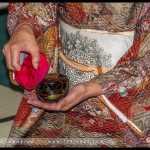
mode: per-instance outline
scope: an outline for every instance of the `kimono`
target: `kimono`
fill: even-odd
[[[40,51],[44,53],[49,63],[50,67],[48,72],[51,73],[58,72],[59,68],[64,74],[63,70],[67,67],[60,68],[58,64],[63,63],[59,58],[66,58],[66,64],[72,63],[67,58],[68,56],[61,55],[59,49],[64,48],[63,41],[61,44],[59,23],[62,21],[68,25],[79,30],[85,29],[108,32],[117,34],[118,33],[134,31],[134,36],[133,43],[119,60],[113,68],[109,69],[105,72],[103,70],[103,66],[98,66],[96,75],[91,77],[102,87],[105,96],[100,96],[87,99],[75,107],[65,112],[54,112],[35,107],[26,103],[29,98],[36,98],[35,91],[25,89],[22,100],[19,107],[10,132],[6,146],[9,147],[17,146],[24,147],[150,147],[150,108],[149,93],[150,95],[149,82],[150,75],[149,73],[150,67],[149,63],[150,57],[150,18],[150,3],[143,3],[139,2],[133,3],[104,3],[98,2],[84,3],[80,3],[10,3],[8,7],[9,14],[8,15],[7,22],[9,34],[12,35],[16,28],[25,23],[32,25],[37,42],[40,48]],[[114,112],[113,106],[128,120],[124,122],[121,116]],[[85,65],[83,65],[77,62],[75,66],[79,73],[83,71],[78,68]],[[13,144],[12,140],[23,140],[23,143],[18,144]],[[10,70],[10,76],[11,80],[14,84],[18,83],[12,78],[12,73]],[[71,38],[74,38],[75,34],[72,34]],[[106,97],[109,102],[104,101]],[[77,82],[72,83],[77,85]],[[120,46],[120,51],[122,50]]]

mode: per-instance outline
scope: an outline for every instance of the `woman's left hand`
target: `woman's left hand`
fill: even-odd
[[[37,107],[40,107],[44,109],[55,111],[66,111],[75,106],[84,100],[85,100],[90,97],[99,95],[103,94],[102,90],[99,84],[94,80],[90,80],[90,81],[80,84],[78,84],[72,87],[69,91],[66,97],[62,98],[59,102],[55,103],[45,103],[38,100],[30,99],[26,102],[29,104],[33,105]]]

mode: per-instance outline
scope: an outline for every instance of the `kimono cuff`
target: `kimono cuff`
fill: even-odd
[[[109,77],[106,77],[106,75],[107,73],[104,74],[101,74],[101,75],[94,78],[91,80],[94,80],[99,84],[103,91],[104,95],[106,95],[108,98],[111,94],[109,93],[112,93],[112,89],[113,91],[112,86],[117,84],[116,82],[115,84],[113,80],[109,80]]]
[[[40,26],[41,25],[38,25],[36,21],[31,19],[25,19],[27,18],[23,19],[16,25],[14,32],[15,31],[20,27],[20,26],[24,24],[28,24],[28,25],[32,26],[36,40],[37,38],[40,34],[41,34],[42,30]]]

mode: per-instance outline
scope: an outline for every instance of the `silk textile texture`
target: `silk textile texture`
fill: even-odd
[[[138,135],[129,125],[125,123],[99,99],[95,97],[86,100],[74,108],[64,113],[47,111],[40,108],[32,107],[27,104],[27,100],[31,97],[36,99],[34,90],[30,91],[26,90],[25,91],[10,132],[9,139],[14,138],[24,138],[24,140],[35,138],[35,144],[27,143],[23,146],[28,147],[150,147],[150,106],[149,95],[150,89],[149,78],[150,42],[149,34],[150,28],[150,3],[12,3],[8,6],[9,14],[7,19],[8,29],[11,36],[19,24],[28,22],[28,23],[32,24],[37,42],[41,51],[45,54],[50,66],[49,72],[58,72],[58,63],[59,21],[62,20],[67,24],[79,29],[90,29],[101,30],[114,33],[128,31],[135,31],[133,44],[125,54],[120,59],[113,69],[103,74],[99,75],[93,78],[101,85],[105,95],[110,101],[117,108],[138,127],[142,130],[144,136]],[[98,139],[105,142],[95,143],[93,146],[90,142],[87,144],[73,144],[69,143],[59,144],[45,144],[47,138],[63,139],[66,138],[80,138],[78,139],[91,138]],[[7,142],[7,146],[13,146],[13,144]]]

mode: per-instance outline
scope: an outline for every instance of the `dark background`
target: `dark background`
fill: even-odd
[[[17,90],[21,90],[22,92],[23,88],[20,86],[16,86],[12,84],[9,78],[9,72],[6,66],[6,61],[2,51],[4,46],[9,40],[10,37],[8,32],[7,29],[7,18],[8,12],[6,8],[5,9],[1,9],[0,12],[0,85],[1,85],[12,88]]]

